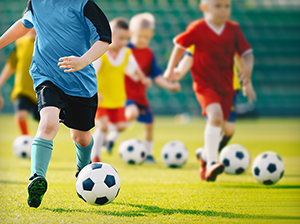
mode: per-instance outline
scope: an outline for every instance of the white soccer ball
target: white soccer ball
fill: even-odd
[[[116,170],[110,165],[105,163],[98,162],[94,163],[88,165],[81,170],[77,178],[76,185],[76,190],[79,197],[87,203],[93,205],[104,205],[108,204],[114,200],[117,196],[119,192],[120,186],[120,178]]]
[[[125,141],[124,141],[120,144],[119,149],[119,153],[121,157],[126,163],[133,164],[140,164],[144,162],[146,158],[146,149],[144,145],[140,140],[136,139],[130,139]]]
[[[220,162],[224,164],[225,168],[224,171],[229,174],[242,174],[249,167],[250,163],[250,155],[246,148],[239,144],[231,144],[233,145],[229,145],[222,149],[221,153],[220,154]]]
[[[185,164],[187,160],[189,155],[188,151],[186,147],[183,142],[177,141],[171,141],[164,145],[161,152],[161,157],[163,161],[164,164],[169,167],[174,168],[180,167],[184,165]]]
[[[255,179],[260,183],[267,185],[271,185],[277,183],[282,177],[284,173],[284,165],[283,161],[280,156],[276,153],[274,152],[268,151],[260,154],[256,157],[253,163],[252,168],[252,172]]]
[[[31,150],[33,139],[31,136],[27,135],[23,135],[16,138],[13,143],[13,154],[18,157],[21,158],[30,158],[31,156]]]

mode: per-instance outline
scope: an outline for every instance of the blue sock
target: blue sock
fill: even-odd
[[[83,169],[86,165],[90,164],[91,160],[91,153],[94,142],[93,137],[92,137],[89,145],[85,147],[79,146],[74,140],[74,142],[76,149],[77,161],[76,159],[77,165],[77,169],[79,170]]]
[[[32,145],[31,154],[31,172],[30,179],[32,179],[36,176],[41,176],[45,178],[49,163],[50,159],[51,159],[53,146],[53,141],[44,139],[38,137],[34,137]]]

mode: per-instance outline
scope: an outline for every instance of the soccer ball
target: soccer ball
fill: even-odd
[[[279,181],[282,177],[284,173],[284,165],[283,161],[280,156],[276,153],[274,152],[268,151],[258,155],[255,159],[252,166],[252,172],[254,177],[258,182],[266,185],[270,185],[274,184]]]
[[[249,167],[250,161],[250,155],[246,148],[241,145],[237,144],[227,145],[221,152],[220,155],[220,162],[224,164],[225,168],[224,171],[229,174],[241,174]]]
[[[98,162],[94,163],[88,165],[81,170],[77,178],[76,185],[76,190],[79,197],[87,203],[93,205],[104,205],[108,204],[114,200],[117,196],[119,192],[120,186],[120,178],[116,170],[110,165],[105,163]]]
[[[13,143],[13,154],[18,157],[21,158],[30,158],[31,156],[31,148],[33,140],[33,139],[31,136],[27,135],[23,135],[16,138]]]
[[[123,141],[119,147],[119,153],[122,159],[126,162],[130,164],[140,164],[144,162],[146,158],[146,149],[144,145],[140,140],[136,139],[128,139],[130,140]]]
[[[171,141],[163,146],[161,153],[161,157],[165,165],[171,168],[175,168],[183,166],[186,162],[188,158],[189,154],[187,149],[185,145],[182,142],[178,141]]]

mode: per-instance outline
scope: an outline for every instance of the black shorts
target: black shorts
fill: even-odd
[[[66,94],[59,88],[49,81],[47,81],[37,86],[36,90],[38,102],[38,111],[45,107],[52,106],[61,109],[59,116],[60,122],[64,123],[67,127],[78,130],[83,131],[87,131],[95,126],[94,120],[97,108],[98,102],[98,98],[97,94],[90,98],[71,96]]]
[[[40,121],[40,115],[38,109],[38,105],[34,102],[28,97],[23,95],[19,95],[14,102],[14,108],[15,112],[16,112],[20,111],[25,110],[31,113],[32,114],[34,119],[38,121],[39,119]]]

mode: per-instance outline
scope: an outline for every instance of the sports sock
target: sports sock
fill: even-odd
[[[99,128],[96,128],[93,135],[94,141],[94,146],[92,148],[92,152],[91,154],[92,158],[99,157],[100,159],[101,153],[101,148],[103,144],[105,139],[106,133],[102,132]]]
[[[219,150],[218,148],[219,154],[222,150],[228,143],[229,142],[233,135],[228,136],[224,135],[223,136],[223,137],[220,142],[219,145]]]
[[[145,140],[144,143],[146,149],[147,155],[153,155],[153,141],[149,141]]]
[[[27,122],[26,120],[17,120],[17,122],[21,131],[21,134],[24,135],[29,135],[28,127]]]
[[[76,154],[77,158],[76,160],[77,166],[79,170],[83,169],[86,165],[90,164],[91,160],[91,153],[94,143],[93,137],[91,135],[91,141],[89,145],[85,147],[83,147],[79,145],[74,141],[74,142],[76,149]]]
[[[113,130],[115,131],[110,131],[110,132],[107,137],[107,142],[111,141],[114,142],[115,142],[118,137],[120,134],[117,130]]]
[[[34,176],[41,176],[45,178],[49,163],[50,159],[51,159],[53,146],[53,141],[40,138],[36,136],[33,140],[31,152],[31,172],[30,179],[33,179]]]
[[[209,170],[209,168],[212,164],[217,162],[218,151],[219,141],[220,141],[221,127],[211,126],[213,125],[207,124],[204,132],[204,145],[207,162],[207,170]]]

